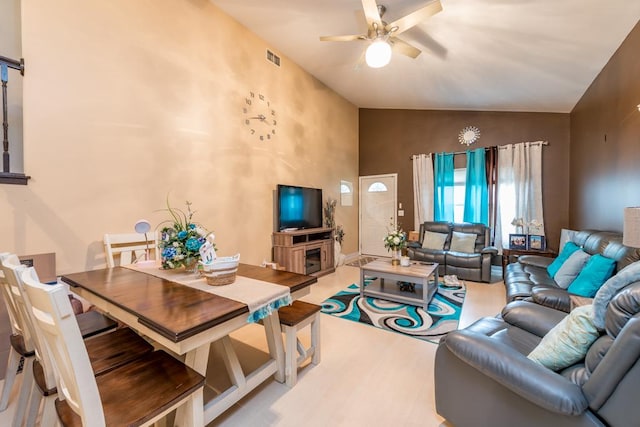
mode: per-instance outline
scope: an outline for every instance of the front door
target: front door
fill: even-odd
[[[387,234],[396,225],[397,185],[397,174],[386,174],[382,175],[364,176],[359,178],[360,211],[359,230],[360,251],[361,255],[384,256],[391,256],[384,246],[383,240]]]

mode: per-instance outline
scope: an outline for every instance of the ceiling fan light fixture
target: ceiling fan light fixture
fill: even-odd
[[[380,68],[386,66],[390,61],[392,52],[390,44],[385,40],[380,38],[373,41],[368,47],[365,54],[365,59],[368,66],[372,68]]]

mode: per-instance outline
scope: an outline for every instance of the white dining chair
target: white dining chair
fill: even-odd
[[[55,409],[62,426],[83,426],[100,427],[108,425],[147,426],[155,423],[180,406],[185,405],[184,426],[203,426],[203,395],[204,377],[163,351],[155,351],[96,377],[93,373],[89,357],[63,284],[43,285],[38,279],[34,269],[30,267],[22,272],[21,277],[37,325],[36,332],[45,343],[57,373],[59,398],[55,400]]]
[[[32,337],[21,316],[10,288],[9,283],[2,270],[0,270],[0,290],[6,305],[11,325],[10,347],[5,376],[5,380],[0,398],[0,412],[7,409],[12,390],[15,385],[21,360],[23,361],[22,373],[23,377],[18,394],[17,403],[12,423],[13,427],[22,425],[30,394],[30,387],[33,382],[33,362],[35,358],[35,354]],[[0,263],[9,257],[9,253],[0,253]]]
[[[27,330],[32,339],[36,355],[33,365],[33,380],[30,386],[29,401],[25,425],[31,427],[36,425],[36,419],[40,416],[38,427],[51,427],[57,424],[57,418],[54,405],[57,392],[57,387],[54,368],[46,348],[46,344],[37,332],[29,298],[25,291],[21,276],[27,267],[20,264],[19,258],[14,255],[8,255],[1,258],[0,267],[5,278],[16,309],[17,314],[22,321],[23,329]],[[93,372],[96,376],[127,363],[153,351],[153,346],[127,327],[96,334],[89,328],[80,328],[81,334],[85,342],[91,363]],[[29,384],[25,376],[23,387],[28,388]],[[84,314],[79,314],[76,319],[82,321]]]
[[[115,267],[117,265],[126,265],[145,260],[153,260],[157,259],[158,232],[154,231],[150,231],[146,233],[128,233],[118,234],[108,233],[104,235],[104,247],[107,264],[109,268]]]

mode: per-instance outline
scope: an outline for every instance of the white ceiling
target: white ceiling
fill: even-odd
[[[640,18],[640,0],[441,0],[443,11],[402,34],[401,38],[424,51],[415,60],[395,53],[389,65],[381,69],[371,69],[364,64],[362,55],[367,45],[365,41],[339,42],[320,42],[319,37],[325,35],[359,34],[367,31],[360,0],[210,0],[216,5],[266,41],[275,52],[284,55],[357,106],[364,108],[431,109],[502,111],[570,112],[574,106]],[[376,0],[388,8],[384,20],[390,22],[427,4],[428,0]]]

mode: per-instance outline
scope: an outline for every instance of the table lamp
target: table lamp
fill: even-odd
[[[624,245],[629,247],[640,248],[640,207],[628,207],[624,209],[624,219],[623,242]]]
[[[147,234],[151,228],[150,222],[144,219],[141,219],[135,223],[134,228],[137,233],[144,234],[146,244],[145,257],[145,261],[148,261],[150,252],[149,249],[149,243]]]

